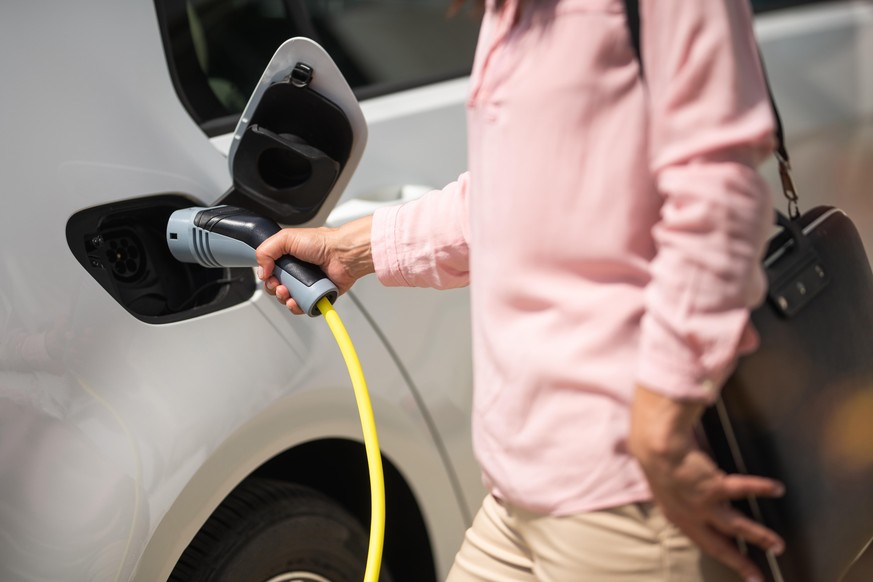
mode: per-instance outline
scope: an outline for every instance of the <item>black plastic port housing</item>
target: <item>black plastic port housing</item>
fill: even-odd
[[[130,313],[144,322],[157,324],[174,322],[210,313],[248,300],[257,288],[252,268],[206,268],[199,265],[178,262],[171,254],[166,243],[166,228],[169,217],[175,210],[201,205],[180,194],[160,194],[86,209],[76,213],[67,221],[66,238],[73,255],[104,289]]]

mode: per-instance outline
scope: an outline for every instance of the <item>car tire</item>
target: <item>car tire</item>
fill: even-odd
[[[363,579],[367,554],[368,538],[361,524],[333,500],[312,489],[295,484],[265,479],[249,479],[236,488],[209,518],[183,553],[168,582],[359,582]],[[391,578],[383,571],[379,582],[388,582]]]

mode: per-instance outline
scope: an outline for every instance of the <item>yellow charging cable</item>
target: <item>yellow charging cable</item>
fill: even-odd
[[[381,458],[374,416],[362,368],[351,340],[338,314],[327,298],[322,298],[317,305],[332,332],[345,360],[353,386],[360,417],[368,462],[371,494],[371,519],[367,563],[363,582],[377,582],[379,577],[384,536],[385,522],[385,494]]]

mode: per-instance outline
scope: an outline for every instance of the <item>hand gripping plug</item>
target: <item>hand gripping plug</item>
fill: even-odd
[[[166,234],[168,246],[174,257],[179,261],[199,264],[205,267],[226,267],[257,266],[255,251],[262,242],[280,230],[278,224],[267,218],[241,208],[230,206],[194,207],[177,210],[169,217]],[[339,294],[336,286],[329,280],[318,266],[300,260],[289,255],[285,255],[276,261],[276,266],[273,273],[288,290],[303,311],[311,317],[319,316],[318,302],[324,297],[333,304]]]

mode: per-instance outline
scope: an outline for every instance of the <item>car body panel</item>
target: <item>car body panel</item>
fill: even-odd
[[[130,316],[75,261],[64,239],[64,225],[70,216],[83,208],[161,193],[184,193],[195,204],[212,204],[230,185],[226,159],[210,143],[181,106],[170,80],[152,4],[122,5],[106,0],[56,5],[51,19],[63,27],[46,26],[43,10],[27,3],[5,9],[0,42],[7,51],[30,55],[26,66],[2,65],[7,87],[22,87],[3,104],[21,113],[36,107],[39,116],[4,114],[4,178],[13,191],[12,211],[2,213],[3,247],[0,252],[4,360],[0,385],[0,457],[5,468],[0,483],[0,578],[7,580],[129,580],[149,540],[177,500],[212,453],[233,448],[237,431],[273,403],[298,391],[321,395],[335,415],[331,423],[319,416],[274,419],[282,427],[300,427],[286,436],[288,448],[299,438],[328,434],[354,436],[360,430],[348,375],[324,322],[292,317],[261,291],[235,307],[196,319],[163,325],[147,325]],[[341,302],[338,308],[356,341],[367,372],[386,457],[402,459],[419,496],[437,489],[452,491],[431,433],[382,344],[370,340],[351,303]],[[466,517],[460,507],[443,504],[424,513],[444,569]],[[196,514],[201,516],[233,483],[213,483],[214,492]],[[253,456],[230,474],[238,479],[247,467],[269,459]],[[347,388],[348,406],[335,406],[337,390]],[[276,451],[259,444],[251,453],[269,455]],[[55,336],[62,339],[59,353],[46,344]],[[189,523],[184,531],[191,534],[200,524]],[[270,425],[258,425],[268,435]]]
[[[327,438],[361,439],[361,425],[347,372],[341,362],[338,349],[314,351],[323,342],[309,338],[306,358],[298,362],[285,357],[284,387],[273,390],[274,396],[258,414],[245,414],[247,420],[229,434],[221,444],[198,461],[182,490],[174,492],[173,504],[154,532],[137,569],[135,580],[166,579],[178,556],[211,512],[233,487],[259,466],[287,449],[290,444],[305,443]],[[347,296],[338,301],[337,308],[354,340],[367,377],[383,455],[396,466],[401,467],[415,494],[425,499],[443,497],[453,486],[445,471],[439,469],[443,462],[423,425],[421,414],[404,381],[388,359],[383,346]],[[467,517],[460,511],[445,505],[442,512],[429,512],[425,515],[439,564],[451,563],[456,539],[449,533],[463,528]],[[264,321],[290,317],[277,303],[274,311],[269,304]],[[322,340],[330,340],[325,324],[315,327]],[[296,386],[311,387],[299,391]]]

